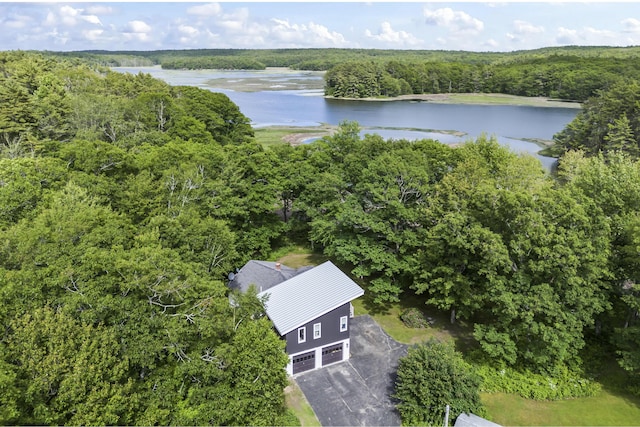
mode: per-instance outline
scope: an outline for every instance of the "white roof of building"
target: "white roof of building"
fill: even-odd
[[[328,261],[318,266],[299,274],[257,295],[261,296],[268,295],[268,299],[266,303],[266,310],[267,314],[280,334],[284,335],[314,319],[333,310],[350,301],[364,294],[364,290],[332,263]]]
[[[492,422],[476,415],[471,413],[461,413],[457,418],[455,422],[454,427],[503,427],[500,425]]]

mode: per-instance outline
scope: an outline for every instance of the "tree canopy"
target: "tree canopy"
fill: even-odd
[[[0,293],[0,424],[161,424],[274,425],[295,423],[285,409],[283,391],[286,385],[284,345],[265,318],[263,304],[254,294],[233,297],[240,303],[230,306],[226,275],[250,259],[269,257],[274,249],[292,243],[308,245],[332,258],[364,286],[371,303],[381,308],[406,297],[433,310],[442,310],[473,325],[473,340],[479,356],[494,365],[552,375],[562,369],[581,369],[582,350],[593,337],[609,342],[623,369],[638,377],[639,294],[640,167],[636,158],[637,82],[619,82],[587,101],[585,110],[558,138],[569,150],[560,158],[557,174],[548,174],[534,157],[512,153],[486,135],[455,148],[433,140],[409,141],[362,134],[357,123],[344,121],[333,134],[308,145],[265,148],[255,141],[250,122],[227,96],[192,87],[172,87],[147,75],[104,72],[86,64],[33,53],[7,52],[0,54]],[[406,65],[396,61],[387,69],[399,76]],[[456,363],[457,355],[437,350]],[[379,63],[369,61],[370,70],[380,70]],[[424,76],[418,80],[433,87],[433,81]],[[415,422],[429,422],[416,414]]]
[[[1,424],[186,425],[277,425],[294,423],[285,408],[283,390],[287,383],[285,346],[264,315],[263,302],[254,294],[245,295],[232,307],[225,282],[227,274],[248,258],[267,253],[281,226],[272,208],[276,200],[269,153],[253,142],[249,121],[226,96],[195,88],[173,88],[144,74],[99,73],[86,66],[19,52],[2,54],[0,135],[3,139],[0,161],[0,291],[2,298],[0,352]]]
[[[452,344],[444,344],[433,340],[410,348],[407,355],[399,360],[394,397],[400,401],[397,406],[402,418],[403,425],[439,425],[443,423],[447,405],[450,409],[449,415],[451,420],[455,420],[461,413],[473,413],[482,417],[484,411],[479,394],[480,380],[473,372],[471,366],[464,361],[461,354],[455,351]]]

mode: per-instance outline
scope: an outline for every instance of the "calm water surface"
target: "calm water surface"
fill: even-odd
[[[537,155],[541,147],[523,139],[538,139],[549,140],[575,117],[579,110],[570,108],[468,105],[405,101],[360,101],[325,99],[322,95],[323,76],[319,73],[276,70],[256,71],[178,70],[163,70],[158,67],[116,67],[114,71],[135,73],[142,72],[148,73],[173,85],[185,85],[196,86],[224,93],[238,106],[244,115],[250,118],[254,127],[281,125],[288,126],[316,126],[324,123],[336,125],[345,120],[357,121],[364,129],[363,133],[377,133],[385,138],[408,139],[433,138],[447,144],[463,142],[485,134],[496,137],[501,144],[508,146],[515,152],[525,152],[536,155],[546,167],[551,167],[555,159]],[[232,85],[246,82],[241,90],[252,90],[250,85],[270,90],[240,91],[228,89],[228,81]],[[464,136],[449,135],[447,131],[464,132]],[[283,87],[291,87],[304,88],[299,90],[279,90]]]

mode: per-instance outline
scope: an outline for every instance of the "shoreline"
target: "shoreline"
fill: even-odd
[[[294,147],[305,143],[305,141],[314,138],[321,138],[327,136],[332,136],[337,130],[339,126],[323,123],[316,126],[307,126],[301,127],[277,125],[260,127],[258,133],[268,134],[273,133],[278,135],[277,137],[281,143],[288,144]],[[361,127],[362,131],[381,129],[404,130],[411,130],[463,137],[467,134],[461,131],[449,130],[423,129],[379,128],[381,127]],[[537,145],[541,150],[536,153],[540,154],[540,152],[553,146],[553,141],[534,138],[514,138]],[[256,134],[258,142],[265,142],[260,140],[267,137],[260,138]],[[448,145],[455,146],[461,143],[456,142]]]
[[[325,96],[325,99],[352,101],[363,101],[370,102],[374,101],[387,102],[397,101],[420,102],[426,102],[446,104],[483,105],[532,106],[530,107],[553,108],[561,108],[582,109],[582,104],[577,102],[561,100],[543,97],[527,97],[503,94],[491,93],[451,93],[447,94],[416,94],[402,95],[395,97],[345,98],[341,97]]]
[[[321,138],[325,136],[332,136],[338,130],[338,125],[332,125],[324,123],[317,126],[305,126],[303,127],[278,125],[261,127],[257,133],[270,133],[279,134],[278,139],[283,143],[293,146],[304,144],[306,140],[313,138]],[[435,133],[445,135],[452,135],[464,138],[465,132],[450,130],[426,129],[404,128],[384,128],[373,126],[361,126],[360,130],[364,131],[387,130],[402,130]],[[542,150],[553,146],[553,141],[546,140],[535,138],[513,138],[535,144]],[[449,145],[455,145],[460,144],[457,142]],[[263,138],[257,137],[259,142]]]

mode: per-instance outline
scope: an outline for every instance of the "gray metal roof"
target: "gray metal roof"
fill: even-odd
[[[329,261],[295,276],[278,285],[260,293],[259,296],[269,295],[266,305],[267,314],[280,334],[283,335],[328,312],[364,294],[364,290],[332,263]]]
[[[476,415],[471,413],[461,413],[457,418],[455,422],[454,427],[501,427],[500,425],[492,422]]]
[[[243,293],[247,291],[252,284],[256,286],[258,292],[264,291],[293,277],[298,274],[311,268],[310,266],[294,269],[279,263],[266,261],[250,260],[237,272],[229,282],[229,287],[233,289],[239,290]]]

